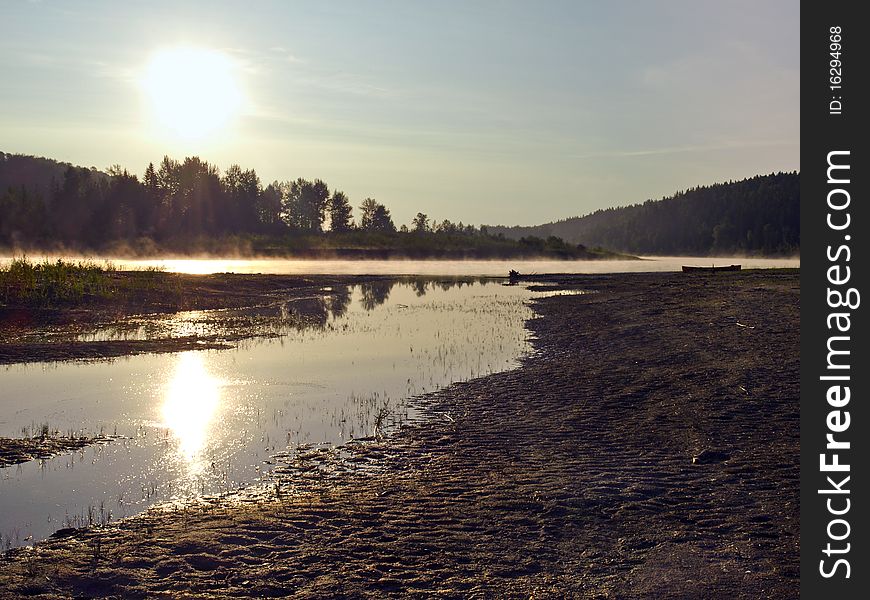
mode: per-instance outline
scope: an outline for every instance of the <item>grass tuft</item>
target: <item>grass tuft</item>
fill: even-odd
[[[114,282],[112,276],[116,271],[115,267],[109,262],[101,264],[91,261],[67,261],[60,259],[53,261],[32,262],[26,257],[16,257],[6,266],[0,267],[0,291],[4,304],[51,305],[77,302],[87,297],[111,298],[115,290]]]

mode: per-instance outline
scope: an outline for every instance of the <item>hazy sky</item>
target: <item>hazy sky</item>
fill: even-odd
[[[0,150],[40,155],[102,169],[116,162],[140,174],[150,160],[196,154],[224,168],[233,163],[255,168],[263,181],[317,176],[349,194],[354,205],[369,195],[388,205],[397,223],[407,223],[418,210],[435,218],[476,223],[533,224],[666,195],[685,187],[799,167],[799,1],[425,2],[239,2],[0,0]],[[154,84],[143,83],[149,71],[179,62],[171,51],[181,46],[218,55],[237,96],[231,106],[223,93],[202,110],[225,112],[226,124],[201,137],[184,138],[156,121]],[[163,83],[162,102],[175,106]]]

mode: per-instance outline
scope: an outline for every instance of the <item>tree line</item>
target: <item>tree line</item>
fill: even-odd
[[[147,238],[160,241],[245,234],[279,236],[296,233],[306,234],[365,232],[382,234],[419,233],[478,236],[487,234],[471,225],[455,224],[448,220],[433,224],[424,213],[418,213],[410,227],[404,225],[397,229],[389,209],[371,197],[361,200],[356,220],[350,199],[342,190],[331,189],[324,180],[300,178],[263,184],[255,171],[234,164],[222,172],[214,165],[195,156],[179,161],[166,156],[157,164],[149,163],[142,178],[116,165],[104,172],[35,157],[0,153],[0,243],[36,243],[48,241],[97,248],[106,242]]]
[[[692,188],[664,198],[630,206],[599,210],[588,215],[533,227],[514,227],[492,226],[488,230],[515,239],[531,236],[557,236],[569,242],[583,241],[586,245],[599,245],[618,251],[640,254],[665,255],[706,255],[735,253],[762,254],[792,254],[800,251],[800,178],[797,172],[779,173],[757,176],[742,180]]]

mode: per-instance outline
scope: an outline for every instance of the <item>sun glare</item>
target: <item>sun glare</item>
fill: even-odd
[[[161,411],[164,425],[174,433],[178,441],[178,449],[180,454],[192,468],[200,465],[199,456],[207,441],[212,420],[220,403],[220,393],[221,383],[209,373],[205,366],[202,353],[195,351],[179,354],[174,377],[168,382]]]
[[[235,77],[233,62],[226,55],[214,50],[192,47],[177,47],[159,51],[152,56],[141,79],[142,87],[149,101],[151,115],[158,129],[175,137],[187,140],[200,139],[221,131],[239,111],[242,103],[242,95]]]

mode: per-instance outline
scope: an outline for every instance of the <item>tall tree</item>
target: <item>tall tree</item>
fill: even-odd
[[[97,213],[102,210],[105,199],[105,187],[102,182],[105,176],[84,168],[70,167],[66,170],[63,181],[52,202],[52,217],[61,241],[72,243],[83,242],[88,245],[92,245],[104,238],[104,233],[94,221]]]
[[[174,213],[180,224],[182,232],[189,236],[218,233],[217,215],[223,202],[223,197],[219,171],[216,167],[197,157],[186,157],[180,167],[180,202],[175,208]]]
[[[371,228],[372,231],[387,233],[396,233],[396,228],[390,214],[390,211],[382,204],[378,204],[374,211],[372,219]]]
[[[371,198],[367,198],[360,204],[360,216],[359,225],[362,230],[372,230],[372,225],[376,211],[379,205],[377,201]]]
[[[324,181],[317,179],[303,191],[303,212],[305,216],[305,229],[318,233],[322,232],[323,225],[329,200],[329,190],[327,185]]]
[[[118,167],[109,169],[109,173],[112,177],[107,190],[107,200],[102,207],[94,216],[94,225],[102,230],[102,241],[121,239],[133,239],[145,223],[140,223],[139,219],[147,220],[148,215],[143,213],[145,189],[140,183],[135,175],[131,174],[125,169]]]
[[[310,181],[300,178],[290,184],[286,194],[283,198],[282,214],[285,221],[290,228],[307,232],[321,232],[325,216],[329,195],[328,186],[321,180]]]
[[[429,231],[429,220],[427,215],[419,211],[416,216],[412,222],[412,231],[416,233],[425,233]]]
[[[346,232],[352,229],[353,225],[352,218],[352,208],[348,198],[344,192],[335,190],[330,200],[329,204],[330,226],[331,231],[336,232]]]
[[[257,230],[260,223],[260,197],[262,193],[262,188],[259,178],[254,170],[243,170],[239,165],[235,164],[228,168],[221,180],[224,196],[225,209],[220,217],[222,224],[222,229],[233,232],[251,232]]]
[[[157,171],[157,178],[160,202],[156,208],[157,218],[157,231],[158,237],[168,237],[177,233],[179,229],[179,219],[181,212],[181,164],[168,156],[164,156]]]

